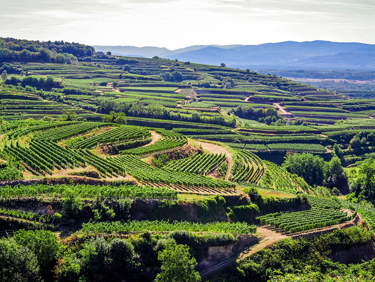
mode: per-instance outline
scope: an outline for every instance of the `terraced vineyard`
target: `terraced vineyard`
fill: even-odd
[[[210,223],[206,224],[185,222],[174,222],[170,223],[166,221],[130,221],[132,222],[124,223],[117,222],[111,223],[100,223],[96,224],[88,223],[83,225],[83,230],[88,231],[103,232],[112,233],[113,231],[122,232],[138,232],[147,230],[148,231],[163,232],[167,231],[184,230],[194,232],[204,232],[242,234],[251,234],[256,232],[256,226],[252,225],[248,225],[245,223]]]
[[[303,178],[296,176],[298,175],[293,175],[286,171],[286,169],[277,165],[274,163],[267,161],[263,161],[266,168],[264,175],[261,180],[261,184],[265,185],[267,187],[280,190],[303,191],[307,193],[310,193],[309,189],[309,185],[305,182]]]
[[[114,200],[115,199],[119,199],[127,197],[141,199],[177,199],[177,192],[171,190],[166,188],[158,188],[147,186],[125,185],[127,184],[117,185],[87,185],[83,184],[69,185],[56,185],[34,184],[25,186],[19,185],[14,187],[10,186],[5,186],[0,189],[0,197],[9,199],[23,197],[28,197],[41,198],[48,197],[63,198],[66,193],[68,192],[72,193],[75,197],[94,197],[99,196]]]
[[[103,133],[93,136],[82,141],[78,142],[71,146],[72,148],[81,149],[88,149],[100,145],[104,144],[111,143],[111,144],[120,142],[128,141],[132,139],[145,138],[151,136],[151,134],[146,128],[129,126],[121,126],[118,128],[112,129]]]
[[[338,264],[331,267],[328,255],[356,249],[356,244],[370,244],[375,223],[374,192],[375,99],[357,99],[276,76],[260,74],[252,71],[164,59],[125,57],[95,51],[92,47],[63,41],[41,42],[0,38],[0,57],[6,57],[7,63],[0,63],[0,226],[2,266],[0,276],[11,281],[47,281],[52,280],[61,281],[154,281],[158,272],[166,266],[158,259],[168,250],[178,268],[183,254],[187,261],[200,263],[191,267],[190,275],[197,269],[205,276],[225,268],[231,279],[209,277],[210,281],[272,281],[283,273],[300,274],[309,269],[328,271],[324,275],[335,277],[336,271],[348,267]],[[276,242],[292,236],[294,241]],[[314,279],[328,276],[313,273]],[[32,276],[24,278],[24,268]],[[267,251],[254,253],[272,245]],[[355,273],[366,273],[356,267]]]
[[[161,140],[149,146],[146,146],[132,149],[124,150],[119,153],[124,154],[128,154],[139,155],[143,156],[149,154],[157,152],[169,150],[178,147],[185,145],[187,142],[186,137],[178,133],[171,132],[166,130],[158,129],[154,130],[159,133],[163,136]]]
[[[356,212],[349,216],[346,212],[338,210],[332,209],[327,209],[314,208],[304,211],[297,212],[275,213],[259,217],[258,218],[262,224],[266,224],[274,226],[288,232],[293,233],[324,227],[333,225],[341,223],[348,221],[352,219],[356,216]]]
[[[166,170],[165,169],[153,168],[148,164],[142,161],[136,155],[127,155],[119,157],[108,158],[108,161],[121,168],[125,171],[130,174],[138,180],[148,185],[161,184],[161,186],[166,185],[173,185],[173,187],[181,187],[188,186],[186,189],[195,189],[194,187],[217,188],[234,188],[235,184],[220,180],[216,180],[196,174]],[[223,190],[222,193],[230,193],[235,191],[230,191]],[[202,192],[211,190],[203,189]],[[212,190],[217,192],[217,190]]]
[[[248,151],[242,150],[236,150],[237,155],[233,166],[232,181],[243,182],[258,183],[262,177],[265,170],[265,167],[259,157],[252,153]]]
[[[183,172],[199,174],[206,175],[212,170],[218,167],[225,159],[225,154],[204,154],[200,155],[196,154],[190,157],[171,162],[167,165],[162,168],[167,170]]]

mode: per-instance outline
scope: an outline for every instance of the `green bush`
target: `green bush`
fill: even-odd
[[[251,220],[251,216],[260,213],[259,207],[255,204],[249,204],[251,205],[236,206],[230,209],[228,216],[231,220],[235,222],[237,221],[246,222],[250,222]]]

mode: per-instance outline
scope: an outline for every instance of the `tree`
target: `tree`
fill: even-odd
[[[331,159],[331,161],[325,164],[325,183],[324,183],[328,188],[332,188],[338,187],[341,193],[347,193],[348,191],[348,180],[346,175],[341,165],[341,161],[340,161],[339,157],[335,156]]]
[[[109,51],[108,51],[105,53],[109,56],[113,54]]]
[[[66,111],[62,117],[60,117],[60,120],[67,121],[73,121],[77,120],[77,114],[74,112],[67,111],[67,113]]]
[[[357,148],[361,147],[361,143],[359,135],[356,135],[351,139],[350,144],[352,148]]]
[[[226,64],[225,63],[221,63],[220,66],[222,67],[226,67]]]
[[[127,64],[125,65],[123,70],[129,72],[131,69],[131,67]]]
[[[194,282],[201,281],[201,278],[198,272],[194,269],[197,264],[196,259],[191,257],[189,251],[189,247],[186,245],[178,245],[174,242],[172,243],[168,243],[163,251],[159,252],[158,259],[162,261],[161,272],[157,276],[155,280],[157,282]]]
[[[4,239],[0,239],[0,281],[6,282],[23,281],[40,281],[39,272],[38,260],[31,250],[24,246],[19,245],[12,239],[2,238]]]
[[[364,160],[360,166],[359,175],[357,181],[359,184],[355,195],[357,198],[361,190],[360,188],[368,195],[370,199],[373,199],[375,190],[375,161],[373,158],[369,158],[365,160]]]
[[[83,208],[83,203],[80,197],[76,195],[73,191],[69,189],[70,190],[66,190],[64,197],[64,201],[62,207],[62,213],[65,217],[69,217],[74,218],[78,215]]]
[[[47,266],[50,263],[54,260],[56,256],[59,251],[59,245],[58,240],[55,234],[50,231],[42,230],[31,231],[20,230],[14,237],[14,239],[18,244],[26,247],[34,253],[38,260],[41,270],[44,270]]]
[[[325,168],[326,166],[324,161],[321,157],[313,155],[309,153],[303,153],[301,154],[298,153],[294,154],[286,154],[285,161],[282,166],[287,169],[290,173],[295,174],[299,176],[304,178],[306,182],[310,185],[320,185],[323,183],[325,174]]]
[[[111,111],[109,115],[104,115],[102,119],[103,119],[103,122],[107,122],[123,124],[127,124],[126,116],[124,112],[120,112],[116,113],[115,111]]]
[[[51,115],[45,115],[43,118],[44,121],[53,121],[54,120]]]
[[[343,153],[341,148],[340,147],[336,142],[333,148],[333,151],[336,156],[341,157],[342,157]]]
[[[1,78],[4,82],[7,78],[7,76],[8,74],[6,70],[4,70],[1,75]]]

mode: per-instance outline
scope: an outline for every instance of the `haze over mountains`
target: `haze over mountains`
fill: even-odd
[[[242,68],[273,69],[271,68],[285,69],[375,69],[375,45],[359,43],[344,43],[325,41],[295,42],[290,41],[277,43],[269,43],[258,45],[227,45],[223,46],[213,45],[199,45],[173,50],[157,47],[110,46],[94,46],[97,51],[110,51],[114,54],[128,56],[149,57],[158,56],[163,58],[176,59],[183,61],[188,61],[206,64],[218,65],[224,63],[229,67]]]

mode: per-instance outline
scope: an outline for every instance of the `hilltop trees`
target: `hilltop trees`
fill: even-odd
[[[70,64],[72,60],[76,61],[77,57],[91,56],[95,51],[93,47],[84,45],[83,44],[64,42],[65,41],[46,42],[22,40],[11,38],[0,38],[0,61],[4,62],[13,61],[40,61],[54,63],[66,63]]]

